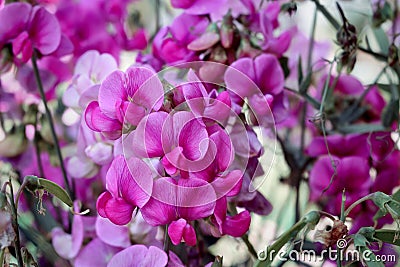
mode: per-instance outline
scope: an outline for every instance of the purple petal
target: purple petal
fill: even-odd
[[[98,101],[92,101],[87,107],[85,111],[85,120],[89,128],[94,131],[101,132],[108,138],[112,140],[118,139],[121,135],[122,130],[122,126],[118,120],[108,117],[101,112]]]
[[[168,257],[166,253],[162,250],[159,248],[154,246],[150,246],[148,250],[147,254],[141,266],[158,267],[158,266],[162,267],[167,265],[168,261]]]
[[[129,236],[129,228],[126,226],[115,225],[107,219],[98,216],[95,225],[96,233],[99,238],[105,243],[111,246],[124,248],[129,247],[131,243]]]
[[[4,6],[0,11],[0,44],[3,44],[18,36],[19,34],[27,28],[27,25],[32,8],[32,6],[26,3],[11,3]]]
[[[243,179],[242,178],[243,176],[242,171],[238,170],[234,170],[234,171],[229,172],[226,176],[215,179],[212,183],[212,185],[217,195],[217,199],[223,196],[234,196],[238,194],[240,192],[242,184]]]
[[[155,112],[151,113],[142,119],[138,125],[134,133],[134,140],[133,147],[134,153],[138,156],[146,158],[159,157],[164,156],[163,146],[161,142],[161,134],[163,133],[163,129],[164,123],[168,115],[166,112]]]
[[[182,242],[181,241],[183,236],[183,232],[186,225],[187,224],[186,220],[181,218],[181,219],[172,222],[168,227],[168,234],[171,239],[171,240],[174,245],[177,245]]]
[[[151,170],[147,164],[141,160],[136,158],[132,158],[128,160],[127,167],[122,175],[120,175],[119,185],[122,197],[127,201],[133,205],[138,206],[139,208],[143,207],[150,198],[152,192],[153,182],[153,174]],[[125,173],[128,171],[130,173]]]
[[[130,222],[132,218],[132,214],[135,207],[130,204],[126,202],[122,199],[110,198],[105,204],[104,211],[108,219],[115,224],[120,225],[124,225]]]
[[[231,64],[231,67],[226,70],[224,79],[228,89],[232,91],[238,95],[242,98],[246,97],[259,92],[260,90],[255,83],[256,81],[256,75],[254,66],[252,58],[241,58]]]
[[[189,221],[207,217],[213,213],[215,206],[215,202],[217,199],[216,193],[213,188],[210,184],[203,180],[193,178],[187,179],[180,178],[178,182],[178,186],[175,186],[176,198],[176,204],[180,217],[184,218]]]
[[[263,94],[267,94],[266,93],[274,95],[278,94],[283,91],[284,80],[284,76],[283,71],[280,65],[278,60],[275,56],[268,54],[263,54],[259,56],[254,60],[255,75],[257,83],[260,87]]]
[[[59,47],[61,39],[61,31],[60,26],[57,20],[54,15],[49,13],[44,7],[35,6],[32,12],[32,16],[29,27],[29,34],[32,41],[34,45],[42,54],[46,55],[51,53],[55,51]]]
[[[83,248],[76,258],[74,262],[74,267],[86,267],[90,266],[103,267],[107,267],[107,262],[111,259],[113,255],[120,251],[120,248],[113,247],[108,245],[103,242],[98,238],[94,239]]]
[[[158,248],[152,246],[148,249],[143,245],[134,245],[114,255],[114,256],[110,261],[107,267],[139,267],[143,266],[154,267],[158,267],[158,266],[162,267],[166,265],[168,261],[168,257],[165,252]]]
[[[235,237],[240,237],[244,235],[248,230],[250,225],[251,219],[250,213],[246,210],[234,216],[228,216],[224,222],[222,227],[223,233],[223,234],[227,234],[232,236]]]
[[[159,110],[164,100],[164,92],[163,87],[161,82],[154,71],[148,68],[140,67],[131,67],[126,71],[127,87],[127,94],[131,97],[133,102],[137,105],[144,107],[148,112],[151,110]]]
[[[176,210],[174,206],[176,202],[176,197],[174,189],[171,185],[174,182],[168,178],[160,178],[154,182],[153,187],[153,195],[150,199],[141,209],[142,215],[145,221],[152,226],[165,225],[175,220],[176,220]]]
[[[102,83],[99,90],[99,106],[104,115],[108,116],[109,118],[116,119],[118,118],[116,110],[119,105],[120,101],[126,101],[128,96],[125,87],[125,74],[121,71],[117,70],[108,75]]]
[[[196,235],[194,228],[189,224],[186,224],[183,233],[183,238],[186,244],[190,246],[195,246],[197,242]]]

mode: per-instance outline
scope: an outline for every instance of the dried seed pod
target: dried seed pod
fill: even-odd
[[[317,230],[315,236],[314,236],[316,240],[320,241],[326,245],[327,247],[331,247],[335,245],[338,241],[338,240],[342,239],[347,236],[348,232],[347,226],[340,220],[334,220],[334,222],[332,226],[328,225],[325,229],[319,230]]]

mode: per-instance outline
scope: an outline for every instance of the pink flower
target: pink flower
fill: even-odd
[[[250,58],[241,58],[232,63],[231,67],[226,70],[224,79],[228,89],[243,99],[247,98],[251,109],[252,109],[256,116],[257,123],[272,122],[271,110],[275,116],[282,117],[282,113],[285,113],[283,90],[284,82],[284,74],[278,60],[274,55],[268,54],[262,54],[254,59]]]
[[[196,244],[196,237],[194,229],[189,222],[195,220],[207,217],[213,213],[216,199],[216,194],[212,186],[204,180],[192,178],[188,179],[181,178],[177,180],[168,177],[164,177],[154,181],[152,197],[141,209],[143,217],[149,224],[154,226],[171,224],[172,228],[167,231],[173,243],[177,244],[184,240],[187,244],[192,246]]]
[[[372,181],[369,174],[370,167],[366,158],[355,156],[351,156],[340,158],[333,156],[333,160],[336,167],[336,174],[335,174],[330,157],[326,155],[319,158],[315,163],[310,173],[310,187],[311,191],[310,199],[313,201],[318,201],[326,205],[327,211],[333,214],[340,214],[341,201],[343,188],[346,190],[346,206],[368,194]]]
[[[131,67],[125,73],[121,71],[113,71],[102,83],[99,90],[98,102],[91,102],[86,109],[85,114],[86,121],[89,127],[94,131],[101,132],[110,139],[116,139],[120,137],[122,133],[122,124],[130,124],[136,126],[144,116],[148,114],[152,111],[156,111],[161,108],[164,98],[163,86],[153,70],[142,67]]]
[[[57,253],[62,257],[66,259],[72,259],[76,257],[81,248],[83,242],[84,236],[84,227],[81,215],[75,215],[72,222],[72,230],[71,234],[66,233],[59,227],[54,228],[52,231],[52,244]],[[75,210],[79,211],[78,205],[75,205]]]
[[[227,216],[227,201],[226,197],[225,197],[218,200],[215,207],[215,211],[212,217],[211,222],[215,225],[211,229],[213,235],[217,237],[227,234],[236,237],[240,237],[244,235],[248,230],[250,226],[251,218],[249,211],[245,210],[236,215],[232,216]]]
[[[37,49],[42,55],[48,55],[56,52],[57,48],[63,43],[60,27],[56,18],[45,9],[43,7],[37,6],[32,7],[31,5],[24,3],[10,3],[0,10],[0,47],[8,43],[12,43],[13,54],[19,58],[21,62],[26,62],[32,57],[33,49]],[[69,41],[64,38],[65,43]]]
[[[231,114],[231,100],[228,92],[224,91],[218,94],[215,89],[208,93],[200,80],[191,69],[188,74],[188,83],[181,84],[183,95],[186,101],[185,102],[196,117],[202,118],[204,122],[214,123],[218,122],[224,126],[225,122]]]
[[[72,83],[67,89],[63,95],[63,102],[66,106],[70,107],[79,112],[86,108],[87,104],[93,101],[97,100],[99,89],[98,85],[113,71],[117,69],[117,63],[113,57],[109,54],[101,54],[97,51],[91,50],[84,54],[77,60],[74,71],[74,75]]]
[[[74,266],[79,267],[95,266],[98,267],[106,267],[111,258],[117,253],[121,251],[121,248],[115,247],[108,245],[100,240],[99,238],[95,238],[86,245],[80,252],[77,256],[74,261]]]
[[[121,251],[113,256],[107,266],[108,267],[140,267],[144,266],[149,267],[163,267],[167,265],[168,261],[168,257],[166,253],[162,250],[156,247],[152,246],[148,248],[143,245],[134,245]]]
[[[118,225],[124,225],[131,221],[133,210],[137,207],[143,207],[150,198],[152,192],[153,176],[152,172],[148,166],[142,161],[136,158],[131,158],[127,162],[123,156],[117,156],[112,163],[110,168],[107,173],[106,180],[106,185],[107,191],[100,195],[97,201],[97,209],[100,216],[110,219],[111,222]]]
[[[195,52],[190,50],[187,48],[188,44],[201,35],[206,29],[209,23],[209,21],[204,17],[190,15],[183,13],[174,20],[170,27],[161,28],[155,37],[153,43],[153,53],[155,57],[169,64],[175,63],[192,61],[198,58]]]

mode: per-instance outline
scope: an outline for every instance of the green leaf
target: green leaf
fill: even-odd
[[[398,190],[392,195],[392,199],[396,200],[396,201],[400,202],[400,189]]]
[[[216,256],[214,263],[210,266],[213,267],[222,267],[223,265],[222,266],[223,261],[223,257],[221,256]]]
[[[384,126],[377,124],[372,124],[361,123],[357,124],[347,125],[338,126],[338,131],[342,133],[348,134],[353,133],[367,133],[379,131],[384,131],[386,128]]]
[[[392,244],[398,246],[400,246],[400,240],[398,237],[399,233],[400,232],[395,230],[389,229],[378,229],[380,230],[376,230],[374,234],[374,238],[386,243]]]
[[[365,264],[369,267],[385,267],[385,266],[382,262],[378,261],[374,253],[367,247],[359,247],[358,250],[361,253],[359,254],[364,256],[363,259]]]
[[[299,232],[303,229],[307,227],[313,229],[318,223],[320,219],[320,214],[316,211],[311,211],[301,218],[301,220],[299,221],[288,230],[281,235],[272,245],[267,247],[264,253],[266,253],[265,258],[257,260],[254,266],[259,267],[267,267],[271,266],[271,264],[278,251],[288,242],[297,236]]]
[[[391,196],[388,195],[384,193],[380,192],[376,192],[373,197],[372,199],[375,204],[380,210],[385,211],[386,211],[386,209],[385,204],[389,203],[392,199]]]
[[[382,53],[387,53],[390,44],[386,33],[385,32],[382,28],[373,28],[372,31],[379,46]]]
[[[43,178],[38,178],[40,186],[48,192],[58,198],[64,203],[68,206],[71,207],[73,206],[73,203],[71,199],[65,190],[57,184],[51,181],[47,180]]]

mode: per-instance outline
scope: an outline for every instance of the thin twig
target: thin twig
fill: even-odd
[[[39,91],[41,97],[44,105],[47,118],[49,123],[52,136],[56,150],[57,156],[60,163],[60,166],[62,173],[65,185],[66,190],[70,197],[73,199],[75,198],[70,186],[67,175],[63,160],[63,159],[59,142],[55,129],[51,113],[47,103],[44,91],[42,82],[37,64],[37,58],[36,51],[34,51],[32,58],[32,65]]]

